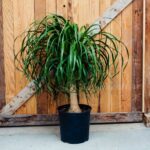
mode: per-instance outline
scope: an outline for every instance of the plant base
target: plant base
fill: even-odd
[[[79,105],[82,111],[81,113],[72,113],[68,112],[69,106],[71,105],[65,105],[58,107],[59,116],[60,122],[60,126],[61,140],[68,143],[73,144],[84,143],[82,142],[88,141],[89,137],[90,114],[91,108],[90,106],[82,104]]]

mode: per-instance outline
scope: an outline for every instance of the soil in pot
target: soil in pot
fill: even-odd
[[[70,105],[65,105],[58,107],[59,116],[60,122],[60,127],[61,139],[64,143],[65,142],[73,144],[84,143],[82,142],[88,141],[89,137],[90,114],[91,108],[90,106],[82,104],[79,105],[82,111],[81,113],[72,113],[68,112],[69,106]]]

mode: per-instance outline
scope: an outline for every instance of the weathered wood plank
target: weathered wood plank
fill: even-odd
[[[82,0],[77,0],[76,3],[76,4],[78,7],[78,8],[76,7],[76,13],[73,13],[72,11],[73,18],[76,18],[76,22],[78,23],[79,27],[80,27],[86,24],[90,24],[89,20],[90,10],[90,6],[89,8],[90,4],[89,5],[90,1],[91,0],[84,0],[80,1]],[[82,92],[80,92],[79,97],[79,103],[84,104],[88,104],[88,101],[84,93]],[[73,9],[72,10],[73,12]]]
[[[116,15],[111,16],[111,20],[118,15],[119,12],[122,12],[120,11],[128,5],[126,4],[128,4],[133,0],[118,0],[117,2],[106,11],[106,13],[104,13],[103,17],[101,17],[99,21],[102,22],[103,22],[104,18],[105,20],[108,13],[109,11],[110,15],[112,11],[117,13],[113,13]],[[66,16],[64,17],[68,17],[66,6],[67,8],[68,6],[67,0],[63,0],[63,1],[58,0],[56,5],[57,7],[57,13]],[[25,97],[22,97],[23,103],[28,100],[25,95],[32,95],[36,92],[31,90],[27,90],[27,91],[23,89],[23,90],[25,94],[23,96]],[[17,81],[17,90],[20,90],[20,87],[24,85],[24,80],[23,82],[19,81]],[[15,4],[17,5],[16,9],[18,9],[19,4],[22,6],[21,2],[17,0],[13,0],[18,3]],[[18,78],[21,79],[20,75],[21,74],[17,72],[16,75],[17,80]],[[109,21],[105,21],[107,22],[101,26],[104,27],[105,27],[110,20]],[[18,14],[20,14],[16,12],[16,17],[19,18]],[[17,34],[19,31],[19,34],[21,29],[22,32],[22,27],[20,30],[17,30]],[[23,12],[24,8],[23,10],[24,6],[23,8],[19,8],[19,10],[22,10]],[[16,27],[19,27],[19,23],[17,23]],[[21,20],[23,21],[18,21],[22,23],[25,21]],[[24,24],[27,25],[27,22]],[[25,0],[23,2],[26,3]],[[60,100],[62,97],[61,95]],[[32,16],[29,17],[32,18]],[[28,22],[30,20],[29,18]],[[27,17],[22,17],[25,18]],[[16,97],[15,99],[17,100]],[[14,108],[13,110],[15,110]],[[122,7],[123,6],[125,7]]]
[[[48,114],[48,97],[47,92],[43,91],[43,92],[36,96],[37,100],[37,113],[40,114]],[[34,12],[35,20],[39,20],[43,18],[46,14],[46,0],[35,0],[35,4],[34,9],[35,7]]]
[[[5,83],[5,99],[6,103],[9,103],[14,96],[15,94],[15,78],[14,71],[15,73],[14,58],[13,50],[14,38],[14,28],[13,11],[13,2],[9,0],[4,0],[2,1],[3,17],[3,46],[4,58],[4,62],[5,78],[3,78],[3,79]]]
[[[110,97],[111,102],[111,112],[121,112],[121,84],[122,86],[121,79],[121,57],[120,55],[117,59],[118,63],[118,69],[120,72],[114,79],[113,77],[111,81],[110,79],[111,99]],[[115,19],[111,21],[110,25],[111,31],[111,33],[120,39],[121,39],[122,35],[121,30],[122,32],[122,21],[121,19],[122,17],[120,13]],[[111,4],[112,4],[117,1],[115,0],[111,0]],[[121,53],[121,47],[119,44],[118,48]],[[113,71],[113,68],[112,69]]]
[[[48,114],[48,96],[47,92],[44,91],[38,95],[37,96],[37,114]]]
[[[107,9],[100,18],[99,18],[93,23],[96,25],[100,25],[101,27],[102,28],[103,28],[109,24],[116,16],[130,4],[133,0],[116,0],[116,2]],[[93,32],[99,32],[99,30],[100,30],[98,26],[94,28],[97,29]]]
[[[31,17],[28,17],[24,18],[24,20],[26,23],[25,29],[29,27],[28,26],[34,21],[35,13],[34,15],[35,4],[35,0],[25,0],[26,4],[24,4],[25,10],[28,10],[28,12],[24,12],[25,16],[26,15]],[[33,95],[30,99],[30,100],[25,103],[26,110],[26,114],[37,114],[37,106],[36,95]]]
[[[33,82],[30,82],[25,88],[18,93],[18,95],[13,98],[9,103],[4,106],[0,114],[5,114],[10,115],[14,114],[16,110],[22,106],[28,99],[34,95],[35,91],[35,86]]]
[[[150,1],[148,0],[144,1],[146,2],[145,5],[146,9],[145,20],[146,18],[145,27],[146,27],[145,30],[145,53],[144,58],[143,56],[145,63],[144,61],[145,66],[144,67],[144,100],[145,106],[144,110],[146,113],[150,112]]]
[[[110,78],[107,78],[105,81],[105,86],[100,92],[100,97],[99,95],[100,99],[100,112],[111,112],[111,89],[110,82]],[[111,5],[111,0],[106,0],[108,1],[104,0],[100,0],[100,4],[103,4],[101,5],[100,6],[100,10],[99,14],[100,12],[99,16],[102,16],[103,15],[103,11],[104,13]],[[104,28],[104,31],[109,32],[110,34],[111,30],[111,26],[110,24],[105,27],[107,28]]]
[[[68,16],[68,8],[72,8],[68,5],[71,5],[71,1],[70,0],[68,4],[68,0],[58,0],[56,1],[57,9],[56,11],[58,15],[61,15],[67,19],[69,19],[69,17],[70,13]],[[60,93],[58,97],[57,104],[59,105],[63,105],[68,103],[68,100],[64,94]],[[71,11],[70,9],[69,11]],[[52,101],[51,102],[52,104]],[[51,106],[52,108],[52,105]]]
[[[57,3],[55,2],[58,0],[46,0],[46,15],[51,14],[51,13],[54,14],[55,13],[56,14],[57,7]]]
[[[144,123],[146,127],[150,127],[150,113],[145,113],[144,116],[143,121],[144,119]]]
[[[12,1],[13,3],[13,9],[14,25],[14,35],[13,33],[14,38],[18,37],[24,30],[26,23],[24,20],[26,18],[24,18],[25,16],[24,11],[25,13],[24,5],[25,1],[23,0],[22,2],[18,0],[14,0]],[[16,69],[14,72],[16,81],[15,82],[15,95],[17,95],[20,91],[27,83],[27,82],[24,78],[22,73]],[[20,46],[20,44],[23,38],[21,37],[20,36],[14,44],[14,47],[15,53],[19,52],[21,44]],[[26,106],[25,104],[18,110],[17,110],[16,114],[26,114]],[[16,66],[18,66],[18,63],[15,63]],[[20,16],[21,13],[21,18]]]
[[[72,19],[77,21],[76,22],[80,25],[78,26],[82,26],[86,24],[89,25],[94,21],[92,20],[96,20],[96,19],[99,15],[100,8],[99,5],[100,5],[99,0],[95,1],[91,0],[81,0],[83,1],[77,0],[75,4],[75,1],[72,6],[72,13],[69,14],[72,14]],[[99,111],[100,111],[100,106],[98,110],[98,104],[100,99],[99,98],[99,92],[92,94],[90,96],[87,100],[86,94],[81,92],[79,96],[80,102],[82,104],[88,104],[92,107],[92,111],[93,113]],[[75,6],[76,9],[74,9],[74,4]],[[77,7],[78,5],[78,9]]]
[[[133,38],[132,36],[133,41],[133,45],[132,62],[133,66],[132,67],[132,101],[131,108],[133,112],[140,111],[142,111],[142,71],[143,67],[142,66],[143,64],[142,59],[143,61],[142,55],[143,57],[143,0],[134,0],[133,5],[133,25],[132,23],[133,31]]]
[[[46,14],[46,0],[35,0],[34,5],[34,16],[35,20],[39,20],[43,18]]]
[[[15,38],[27,29],[29,25],[33,22],[34,18],[34,0],[13,0],[14,14],[14,38]],[[33,97],[18,110],[17,111],[16,113],[21,114],[27,114],[36,113],[36,99],[34,95]],[[28,82],[25,77],[20,71],[16,70],[15,73],[16,82],[15,88],[16,94],[27,85]],[[23,37],[24,36],[20,36],[15,43],[15,49],[16,53],[20,50],[21,44]],[[16,65],[18,65],[17,62]]]
[[[76,23],[80,22],[79,21],[79,0],[69,0],[68,4],[69,2],[68,6],[69,5],[68,9],[71,9],[68,14],[68,18],[72,21]]]
[[[57,5],[56,0],[46,0],[46,15],[50,14],[54,14],[55,13],[56,14],[57,9]],[[57,109],[56,100],[55,102],[49,94],[47,94],[48,106],[48,114],[56,114],[57,110]]]
[[[57,10],[57,14],[60,15],[65,16],[63,17],[68,18],[68,14],[67,16],[68,13],[67,11],[68,11],[67,7],[68,9],[68,1],[66,0],[57,0],[56,2]]]
[[[33,126],[50,125],[55,125],[59,124],[59,122],[58,115],[16,115],[12,116],[2,115],[0,117],[0,126]],[[135,113],[95,113],[91,114],[90,124],[99,123],[121,123],[126,122],[124,123],[131,122],[142,122],[143,118],[143,114],[141,112],[137,113],[139,112]]]
[[[111,112],[113,113],[100,113],[92,114],[91,117],[91,123],[129,123],[134,122],[132,123],[138,122],[142,122],[143,118],[143,114],[141,112],[137,113],[139,112],[135,113],[115,113]]]
[[[122,46],[122,55],[124,56],[125,62],[126,63],[128,61],[128,64],[126,68],[122,74],[121,79],[122,77],[121,92],[121,112],[131,112],[131,108],[132,94],[132,69],[133,65],[132,62],[133,44],[132,29],[133,31],[132,23],[133,25],[132,18],[132,5],[131,3],[122,13],[122,40],[126,45],[128,49],[129,53],[129,61],[126,52],[126,51]]]
[[[4,65],[4,52],[3,45],[4,47],[3,42],[3,16],[2,1],[0,1],[0,40],[1,38],[0,43],[0,109],[2,109],[2,108],[5,104],[5,72],[4,68],[5,70]]]
[[[88,17],[89,24],[92,24],[93,20],[97,20],[96,19],[99,15],[100,9],[99,5],[100,7],[100,2],[99,0],[95,1],[91,0],[89,2],[89,9],[87,9],[89,14]],[[91,94],[90,98],[89,96],[88,105],[90,105],[92,108],[92,113],[96,113],[101,111],[100,108],[100,92],[96,92],[98,93]],[[99,39],[99,36],[96,38]],[[82,15],[81,13],[80,15]]]

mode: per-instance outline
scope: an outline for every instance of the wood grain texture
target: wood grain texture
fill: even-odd
[[[77,0],[75,3],[75,0],[71,1],[73,2],[72,7],[72,13],[73,17],[72,15],[73,20],[77,22],[80,28],[82,25],[89,24],[89,17],[87,16],[91,15],[89,14],[90,10],[89,6],[90,0],[81,0],[83,1]],[[79,103],[82,104],[88,104],[88,101],[84,93],[80,92],[79,97]],[[76,3],[76,8],[74,4]],[[75,7],[74,11],[73,8],[73,7]],[[85,17],[86,14],[87,17]]]
[[[13,2],[13,6],[14,22],[14,38],[16,38],[24,31],[24,27],[21,26],[23,26],[22,23],[24,24],[23,17],[25,17],[25,16],[21,16],[20,18],[21,13],[23,15],[25,14],[21,11],[23,11],[26,9],[23,9],[22,3],[18,0],[14,0]],[[21,88],[22,90],[25,84],[26,86],[26,80],[24,78],[22,73],[16,69],[14,73],[15,73],[15,80],[16,78],[15,87],[15,94],[17,95],[21,90]],[[20,44],[23,37],[19,37],[15,43],[14,44],[14,48],[16,54],[18,52],[20,48]],[[25,104],[21,106],[19,110],[16,111],[16,114],[26,114],[26,106]],[[18,66],[18,63],[16,63],[16,66]]]
[[[102,28],[111,22],[113,18],[114,18],[123,10],[134,0],[115,0],[115,2],[105,11],[101,17],[94,22],[94,24],[100,24],[100,25]],[[97,32],[99,31],[99,29],[98,27],[97,30],[94,31]]]
[[[0,114],[11,115],[12,115],[26,102],[28,102],[26,101],[30,99],[30,97],[32,97],[34,95],[35,91],[35,86],[34,88],[35,84],[32,82],[31,82],[27,85],[29,86],[27,86],[22,90],[14,97],[13,98],[9,103],[4,106]]]
[[[6,59],[5,66],[11,65],[5,70],[6,76],[9,80],[6,84],[6,93],[8,101],[11,100],[13,96],[13,88],[14,90],[14,94],[20,92],[28,83],[21,73],[17,71],[11,71],[11,75],[9,70],[10,68],[13,70],[14,64],[12,63],[13,57],[12,58],[13,41],[16,36],[23,32],[34,19],[38,19],[47,14],[52,13],[56,13],[62,15],[67,18],[79,24],[80,26],[84,24],[90,24],[100,16],[104,16],[105,12],[112,4],[117,2],[114,0],[52,0],[12,0],[4,0],[4,10],[3,15],[7,16],[4,18],[5,26],[3,22],[4,31],[7,33],[4,33],[4,46],[9,52],[9,54],[5,53]],[[132,111],[139,111],[142,105],[140,100],[141,92],[141,66],[142,62],[141,57],[142,52],[140,48],[141,44],[136,41],[141,41],[141,36],[142,32],[140,31],[142,27],[140,25],[142,17],[142,11],[139,9],[143,6],[140,4],[142,0],[134,0],[134,6],[131,5],[124,10],[121,15],[120,15],[111,23],[105,27],[105,31],[111,32],[117,35],[117,36],[121,36],[121,29],[122,31],[122,39],[128,47],[130,51],[130,59],[128,67],[125,71],[124,76],[118,76],[111,81],[109,78],[106,82],[106,87],[99,93],[95,96],[94,95],[88,99],[93,99],[89,103],[93,108],[93,112],[111,112],[122,111],[127,112],[131,111],[131,100],[133,97],[132,107]],[[24,106],[16,112],[19,114],[35,114],[38,106],[38,113],[56,114],[57,110],[56,111],[57,103],[46,93],[39,96],[40,103],[36,104],[36,99],[34,95]],[[59,95],[58,105],[62,105],[68,103],[67,98],[62,94]],[[21,36],[15,45],[16,52],[19,50],[22,38]],[[85,95],[81,94],[81,103],[87,104],[88,102],[85,97]],[[120,97],[120,87],[122,87],[122,97]],[[34,94],[34,90],[29,92],[27,89],[27,93]],[[8,92],[12,92],[12,97]],[[11,80],[14,75],[14,81]],[[128,1],[121,0],[126,3]],[[110,10],[114,12],[118,10]],[[147,84],[147,92],[149,88]],[[132,22],[132,17],[134,19]],[[132,36],[134,40],[132,41]],[[131,95],[132,91],[134,93]]]
[[[95,20],[99,14],[99,0],[95,1],[91,0],[81,0],[83,1],[77,0],[74,0],[70,1],[71,5],[69,4],[70,9],[71,7],[71,11],[69,11],[68,16],[70,19],[70,20],[74,21],[74,22],[79,24],[79,28],[80,27],[84,25],[89,25],[93,22],[93,18]],[[92,112],[97,112],[98,97],[96,93],[94,96],[94,94],[89,96],[87,100],[87,98],[85,94],[86,93],[80,92],[79,97],[79,103],[83,104],[87,104],[92,105]]]
[[[23,15],[27,15],[26,19],[25,17],[24,20],[26,23],[24,26],[24,29],[28,28],[30,24],[34,21],[34,0],[25,0],[26,5],[24,5],[22,6],[26,9],[24,10],[30,10]],[[26,105],[26,114],[37,114],[37,109],[36,96],[34,95],[29,99],[31,100],[27,101],[25,105]]]
[[[13,4],[11,0],[4,0],[2,1],[3,17],[3,42],[4,62],[5,76],[5,80],[3,79],[5,83],[5,99],[6,103],[9,103],[15,94],[15,78],[14,71],[15,73],[14,60],[13,48],[14,40],[14,33],[13,16]]]
[[[5,75],[4,60],[4,52],[3,45],[4,47],[3,40],[3,14],[2,1],[0,1],[0,40],[1,38],[0,43],[0,109],[2,109],[2,108],[5,104]]]
[[[39,20],[43,18],[46,14],[46,0],[35,0],[34,3],[34,18],[35,20]]]
[[[56,14],[57,10],[57,1],[55,0],[46,0],[46,12],[47,16],[49,14]],[[57,105],[56,101],[54,101],[52,97],[48,94],[47,95],[47,101],[48,99],[47,103],[48,101],[47,107],[48,105],[48,114],[52,114],[50,115],[55,114],[57,113]]]
[[[56,11],[58,15],[61,15],[65,17],[66,19],[68,15],[67,16],[68,12],[66,11],[68,11],[67,7],[68,9],[68,0],[57,0],[56,3],[57,8]]]
[[[143,118],[145,126],[150,128],[150,113],[145,113]]]
[[[132,62],[132,97],[132,101],[131,108],[133,112],[140,111],[142,111],[142,69],[144,68],[142,68],[143,44],[143,0],[134,0],[133,5],[133,22],[132,26],[133,30],[133,35],[132,37],[133,41],[133,45]]]
[[[49,14],[54,14],[55,13],[56,15],[57,5],[57,0],[46,0],[46,12],[47,16]]]
[[[0,127],[13,126],[33,126],[50,125],[58,125],[59,123],[58,115],[54,114],[56,115],[16,115],[12,116],[2,115],[0,117]],[[104,123],[129,123],[142,122],[143,118],[143,113],[139,112],[135,113],[100,113],[95,113],[91,114],[90,122],[91,124]]]
[[[70,17],[70,21],[71,19],[74,23],[78,23],[79,21],[79,0],[71,0],[68,2],[71,3],[71,5],[69,4],[68,10],[69,9],[71,8],[71,11],[70,9],[68,16]]]
[[[105,85],[104,90],[103,88],[100,92],[100,108],[101,112],[111,112],[111,89],[110,82],[110,78],[107,78],[105,81]],[[111,5],[111,0],[106,0],[108,1],[104,0],[100,0],[100,16],[103,16],[103,14]],[[111,25],[109,24],[106,26],[104,26],[104,31],[109,32],[111,32]]]
[[[27,29],[29,25],[33,22],[34,18],[34,0],[21,0],[23,1],[17,0],[13,0],[14,12],[14,37],[16,38],[18,36]],[[17,111],[17,113],[22,114],[26,114],[30,113],[32,114],[36,113],[36,99],[34,95],[32,98]],[[15,72],[16,84],[15,88],[16,94],[22,90],[27,84],[28,83],[26,79],[23,75],[22,72],[20,72],[16,70]],[[15,50],[16,52],[19,51],[21,44],[20,46],[23,37],[24,36],[20,37],[19,37],[15,44]]]
[[[99,0],[95,1],[94,0],[90,0],[89,3],[89,7],[88,14],[89,12],[88,19],[88,23],[91,24],[92,24],[93,20],[96,20],[98,18],[100,10],[100,2]],[[94,94],[91,94],[90,98],[89,96],[89,100],[88,104],[92,107],[92,113],[100,112],[101,111],[100,108],[100,92],[98,92]],[[99,38],[99,37],[100,36],[96,37]]]
[[[56,6],[57,4],[57,8],[56,11],[58,15],[62,15],[63,16],[67,19],[69,19],[68,16],[69,12],[68,14],[68,7],[71,7],[69,5],[71,4],[68,4],[72,2],[71,1],[65,0],[59,0],[55,1],[57,2]],[[58,106],[63,105],[68,103],[68,99],[64,94],[60,93],[58,97],[57,104]],[[69,11],[71,11],[70,9]]]
[[[122,86],[121,80],[121,57],[120,55],[117,59],[118,63],[118,69],[120,72],[116,77],[112,78],[112,80],[110,80],[111,95],[110,99],[111,107],[111,112],[121,112],[121,84]],[[121,39],[122,33],[121,34],[122,29],[121,14],[119,15],[114,19],[112,21],[110,25],[111,27],[110,26],[111,30],[111,33],[117,37],[119,38],[117,39]],[[116,1],[117,0],[111,0],[111,5],[113,5]],[[118,46],[119,51],[121,51],[121,46]],[[113,74],[113,71],[112,72]]]
[[[122,73],[122,77],[121,92],[121,111],[124,112],[130,112],[131,110],[132,88],[132,66],[133,68],[132,59],[133,48],[132,44],[133,42],[132,33],[132,4],[130,4],[122,13],[122,41],[124,42],[128,49],[129,53],[129,61],[126,52],[126,51],[122,46],[122,55],[123,55],[125,59],[125,64],[128,60],[128,64],[126,68]]]
[[[47,92],[43,91],[43,92],[36,96],[37,102],[37,114],[48,114],[48,97]],[[45,18],[46,12],[46,0],[35,0],[34,13],[35,20],[41,20],[44,16]]]
[[[36,96],[37,100],[37,114],[48,114],[48,96],[47,92],[43,91],[43,92]]]
[[[143,120],[143,113],[139,112],[133,113],[116,113],[110,112],[112,113],[100,113],[92,114],[91,117],[91,123],[131,123],[142,122]]]
[[[150,57],[149,59],[150,53],[150,43],[149,45],[150,41],[150,1],[148,0],[146,0],[146,13],[145,20],[146,18],[145,22],[146,20],[145,24],[146,22],[145,27],[146,27],[145,32],[145,52],[144,59],[145,63],[144,72],[144,98],[145,106],[144,111],[148,113],[149,111],[150,113],[150,91],[149,93],[150,89]]]
[[[78,10],[79,15],[78,18],[78,24],[80,27],[84,25],[89,25],[90,24],[89,17],[90,14],[89,13],[90,7],[89,9],[90,5],[90,0],[81,0],[83,1],[79,1]]]

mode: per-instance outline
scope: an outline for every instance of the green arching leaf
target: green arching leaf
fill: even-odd
[[[19,52],[15,54],[16,65],[20,66],[19,68],[25,75],[29,80],[34,80],[38,91],[46,90],[55,95],[59,93],[70,93],[70,87],[73,85],[77,86],[78,91],[82,91],[86,93],[94,92],[104,87],[105,81],[109,75],[109,72],[111,68],[112,77],[116,76],[120,70],[119,63],[123,70],[124,70],[127,64],[124,58],[129,59],[129,53],[127,48],[124,43],[115,36],[113,34],[103,31],[99,25],[83,26],[81,28],[76,24],[68,20],[61,16],[53,14],[55,15],[49,15],[45,17],[40,21],[36,21],[31,24],[28,30],[24,32],[21,36],[24,35]],[[95,32],[95,28],[99,28],[99,32]],[[97,36],[101,37],[98,40]],[[122,53],[123,49],[125,51],[126,52]],[[126,54],[125,58],[123,54]],[[122,49],[119,49],[120,46]],[[42,86],[38,85],[42,84]]]

